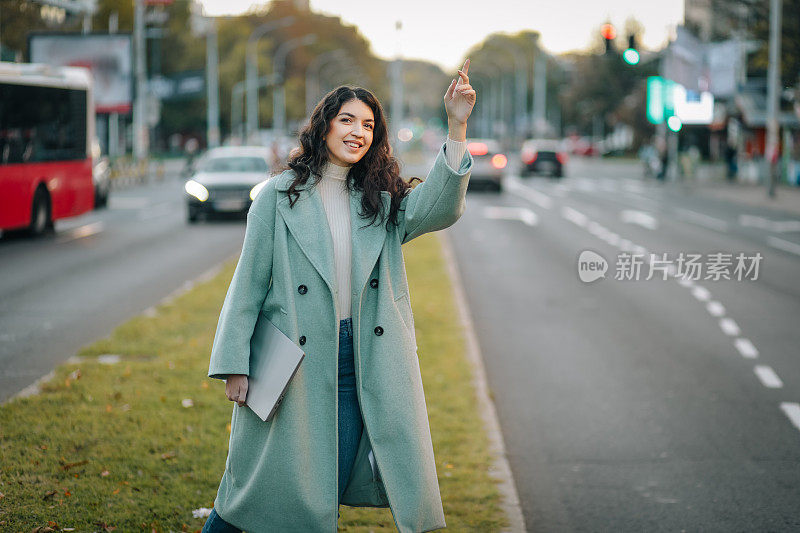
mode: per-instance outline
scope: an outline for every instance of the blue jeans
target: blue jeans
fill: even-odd
[[[340,321],[339,336],[338,371],[338,463],[339,467],[338,476],[338,501],[340,501],[351,474],[363,427],[356,387],[353,339],[352,319],[348,318]],[[213,509],[203,528],[201,533],[241,533],[239,529],[224,520]]]

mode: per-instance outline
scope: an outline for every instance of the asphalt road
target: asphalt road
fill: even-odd
[[[168,173],[164,180],[126,190],[112,192],[108,208],[56,222],[56,234],[34,240],[7,235],[0,239],[0,402],[6,400],[51,371],[55,366],[76,354],[79,348],[111,333],[114,327],[154,305],[189,282],[240,252],[245,228],[244,220],[218,220],[191,226],[187,224],[181,181],[175,173]]]
[[[527,525],[529,531],[798,531],[800,527],[800,322],[800,218],[684,194],[681,189],[641,179],[639,165],[572,160],[563,179],[508,177],[503,194],[469,192],[466,213],[449,231],[458,262]],[[623,249],[631,255],[650,253],[672,260],[681,252],[701,254],[699,279],[681,283],[673,275],[664,280],[660,269],[647,281],[651,262],[642,263],[638,281],[634,270],[620,269],[629,278],[616,280],[617,266],[625,266]],[[741,280],[716,279],[711,253],[762,255],[757,276],[752,271]],[[587,283],[579,277],[578,258],[587,249],[608,261],[606,276]],[[717,270],[734,274],[730,266]]]

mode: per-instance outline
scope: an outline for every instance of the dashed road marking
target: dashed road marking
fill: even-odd
[[[789,241],[772,236],[768,236],[767,240],[768,244],[776,248],[798,255],[800,255],[800,245]]]
[[[635,224],[650,230],[656,230],[659,226],[658,220],[650,214],[643,211],[626,209],[620,212],[620,218],[624,223]]]
[[[762,365],[758,365],[754,367],[754,372],[765,387],[770,388],[783,388],[783,382],[770,366]]]
[[[588,217],[582,213],[572,208],[564,206],[561,211],[562,216],[576,225],[580,227],[585,227],[588,222]]]
[[[722,232],[727,232],[728,228],[727,222],[704,214],[681,208],[676,208],[676,210],[683,219],[701,226]]]
[[[529,226],[535,226],[538,222],[538,216],[531,210],[527,208],[517,207],[491,206],[485,206],[483,212],[484,218],[495,219],[518,220]]]
[[[710,301],[706,304],[706,308],[711,315],[715,317],[722,317],[725,313],[725,308],[720,302],[716,301]]]
[[[729,318],[722,318],[719,322],[720,327],[725,334],[729,336],[738,336],[741,332],[739,327],[733,319]]]
[[[750,359],[754,359],[758,357],[759,353],[757,349],[749,339],[740,337],[736,339],[734,343],[737,349],[743,357]]]
[[[784,402],[780,404],[780,407],[784,412],[791,422],[796,428],[800,430],[800,404],[796,403],[788,402]]]
[[[710,292],[705,288],[696,284],[692,289],[692,294],[696,299],[700,301],[705,302],[709,300],[711,296]]]
[[[511,192],[516,194],[545,209],[550,209],[552,206],[552,199],[548,196],[534,189],[521,184],[516,180],[508,180],[507,184]]]

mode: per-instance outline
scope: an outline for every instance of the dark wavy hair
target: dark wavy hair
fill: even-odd
[[[362,192],[360,217],[370,219],[369,226],[381,218],[381,223],[386,222],[387,230],[390,223],[398,225],[398,213],[402,199],[412,187],[399,174],[399,164],[392,154],[388,131],[382,106],[371,92],[361,87],[341,86],[326,94],[315,108],[308,123],[299,133],[300,147],[291,153],[287,165],[296,175],[287,192],[292,207],[299,196],[298,188],[306,185],[311,176],[314,181],[308,186],[313,187],[320,181],[322,170],[328,160],[328,152],[324,137],[328,131],[331,122],[338,114],[343,104],[354,99],[360,100],[372,110],[374,117],[373,139],[367,153],[349,169],[346,183],[348,190]],[[385,213],[380,191],[387,191],[392,196],[389,213]]]

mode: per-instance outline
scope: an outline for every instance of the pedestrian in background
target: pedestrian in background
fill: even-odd
[[[287,170],[267,182],[249,209],[242,252],[224,302],[212,349],[208,376],[226,380],[226,397],[234,402],[228,456],[213,509],[202,531],[297,532],[336,532],[339,505],[389,507],[399,532],[422,532],[446,527],[439,489],[417,353],[414,324],[401,245],[425,233],[450,227],[463,213],[472,160],[466,149],[466,124],[477,98],[468,80],[469,59],[447,89],[444,97],[449,133],[426,180],[413,188],[400,177],[398,163],[392,155],[383,109],[372,93],[362,88],[342,86],[328,93],[315,108],[308,124],[300,134],[300,149],[290,156]],[[273,419],[265,423],[246,406],[250,338],[259,320],[269,320],[307,353]]]

